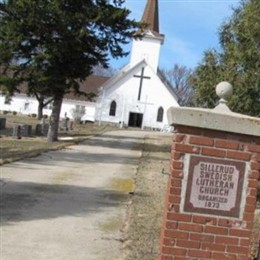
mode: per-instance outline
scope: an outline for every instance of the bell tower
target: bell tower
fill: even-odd
[[[142,39],[133,39],[133,43],[132,47],[130,63],[132,67],[137,63],[145,59],[147,63],[151,66],[154,71],[157,72],[160,52],[160,48],[164,41],[164,35],[159,33],[159,11],[158,0],[147,0],[144,12],[141,21],[148,26],[144,29],[137,32],[137,33],[143,35]]]

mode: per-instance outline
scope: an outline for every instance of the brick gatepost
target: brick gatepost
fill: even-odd
[[[223,100],[232,92],[230,83],[222,82],[217,86],[218,94],[222,98],[219,105],[214,110],[187,108],[173,108],[168,113],[169,120],[175,127],[171,154],[170,173],[166,197],[166,203],[161,235],[160,245],[159,260],[212,259],[246,260],[250,258],[249,253],[250,237],[252,232],[260,167],[260,119],[237,114],[230,111]]]

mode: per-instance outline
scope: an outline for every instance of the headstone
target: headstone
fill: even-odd
[[[61,130],[63,130],[68,131],[69,127],[69,119],[70,118],[66,117],[62,120],[61,125]]]
[[[234,113],[226,106],[226,100],[232,93],[232,85],[223,82],[216,87],[217,95],[221,98],[218,106],[214,110],[195,108],[173,108],[168,111],[168,120],[175,128],[171,156],[171,170],[166,197],[166,202],[160,244],[159,260],[168,259],[174,260],[184,259],[251,259],[250,246],[257,199],[257,192],[260,164],[260,134],[259,129],[260,119]]]
[[[45,123],[44,125],[40,124],[37,124],[35,128],[35,135],[38,136],[47,136],[49,127],[49,126],[50,125]]]
[[[32,134],[32,125],[21,125],[21,133],[23,137],[30,137]]]
[[[20,139],[22,138],[20,137],[30,137],[32,134],[32,126],[30,125],[22,125],[18,124],[20,125],[14,125],[13,128],[13,137]]]
[[[22,138],[21,125],[14,125],[13,128],[13,134],[12,134],[14,138],[21,139]]]
[[[6,127],[6,118],[0,118],[0,130],[7,128]]]

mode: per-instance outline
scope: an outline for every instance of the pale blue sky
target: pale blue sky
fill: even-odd
[[[239,6],[239,0],[159,0],[160,33],[165,34],[165,42],[161,49],[160,60],[159,64],[160,68],[171,69],[175,63],[193,68],[201,61],[204,51],[210,48],[218,48],[218,30],[220,26],[225,20],[231,16],[233,7]],[[146,0],[126,0],[125,5],[132,12],[130,17],[139,20],[141,19],[146,2]],[[129,55],[125,58],[111,61],[111,67],[119,68],[128,63],[129,59]],[[130,49],[132,45],[129,45],[125,48]]]

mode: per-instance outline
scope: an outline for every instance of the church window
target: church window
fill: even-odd
[[[109,115],[111,116],[115,116],[116,114],[116,107],[117,105],[115,101],[112,101],[110,107]]]
[[[157,122],[162,122],[163,120],[164,109],[161,107],[158,109],[157,118]]]
[[[30,103],[27,101],[24,103],[24,108],[25,112],[27,110],[29,110]]]

